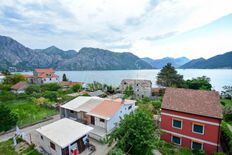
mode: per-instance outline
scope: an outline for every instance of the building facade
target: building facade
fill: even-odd
[[[152,82],[150,80],[146,80],[130,79],[125,79],[123,80],[122,80],[120,85],[120,89],[123,93],[126,89],[126,88],[131,86],[133,90],[134,96],[135,97],[143,98],[144,97],[151,97],[152,93]]]
[[[103,139],[106,135],[110,133],[120,120],[123,119],[124,115],[128,114],[134,111],[135,109],[135,101],[131,100],[125,100],[123,101],[118,99],[118,100],[105,99],[97,97],[77,97],[77,98],[65,104],[60,107],[60,112],[61,118],[65,117],[82,123],[90,126],[94,128],[90,133],[90,137],[95,138],[93,139],[99,140]]]
[[[192,90],[184,89],[167,88],[164,96],[162,105],[161,114],[161,128],[162,132],[161,139],[166,141],[183,147],[187,147],[191,149],[200,149],[204,150],[206,154],[210,155],[218,151],[220,144],[220,125],[222,118],[222,113],[220,105],[220,99],[218,93],[211,91]]]

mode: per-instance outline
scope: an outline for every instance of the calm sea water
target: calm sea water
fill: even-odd
[[[128,70],[106,71],[59,71],[55,72],[60,76],[60,79],[62,79],[62,75],[65,73],[68,79],[72,81],[77,81],[89,83],[95,81],[108,84],[115,86],[119,85],[122,79],[144,79],[151,80],[153,84],[153,86],[156,86],[156,78],[157,74],[160,70],[156,69],[158,70]],[[232,85],[232,70],[230,69],[177,69],[178,73],[184,76],[184,79],[190,79],[194,77],[197,77],[205,75],[205,76],[210,77],[213,88],[214,89],[218,91],[221,91],[223,86],[226,85]]]

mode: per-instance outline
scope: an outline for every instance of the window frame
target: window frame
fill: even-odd
[[[204,124],[196,123],[192,123],[192,132],[198,134],[204,135],[205,131],[205,125]],[[203,127],[203,132],[201,133],[194,131],[194,125],[198,125]]]
[[[171,141],[173,144],[181,146],[182,144],[182,137],[177,136],[173,135],[171,135]],[[176,137],[180,139],[180,144],[178,144],[173,141],[173,137]]]
[[[52,142],[50,140],[50,148],[51,148],[56,151],[56,145]]]
[[[201,149],[199,150],[203,150],[203,143],[201,142],[192,140],[191,143],[191,149],[194,150],[193,146],[193,142],[201,144]]]
[[[99,119],[101,123],[105,123],[105,119],[99,118],[101,119]]]
[[[183,125],[183,120],[175,118],[172,118],[172,128],[181,129],[182,129]],[[180,127],[175,127],[174,124],[174,119],[176,121],[180,121],[181,123],[181,127],[179,128]]]

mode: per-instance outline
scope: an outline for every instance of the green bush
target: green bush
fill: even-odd
[[[30,85],[30,86],[26,88],[25,93],[26,91],[26,94],[30,95],[34,93],[40,93],[41,91],[41,89],[39,85],[33,84],[34,85]]]
[[[12,75],[7,75],[4,79],[3,85],[4,84],[6,84],[13,85],[21,81],[26,81],[26,80],[23,75],[19,74],[10,74]]]
[[[62,87],[57,83],[48,83],[50,84],[45,84],[41,85],[42,92],[43,91],[56,91]]]
[[[83,89],[82,86],[83,85],[78,84],[74,84],[76,85],[72,86],[72,90],[75,92],[79,92]]]
[[[108,154],[109,155],[127,155],[119,148],[113,148],[115,149],[111,149]]]
[[[232,133],[229,128],[227,124],[228,123],[222,122],[221,129],[221,134],[223,141],[225,144],[230,154],[232,154]]]
[[[0,101],[4,101],[13,100],[16,98],[15,94],[12,93],[8,91],[2,91],[0,94]]]
[[[0,119],[1,117],[0,122],[0,132],[2,131],[6,131],[10,129],[14,126],[16,125],[18,118],[9,108],[2,104],[0,104]]]
[[[223,108],[223,112],[224,120],[228,122],[231,121],[232,121],[232,105],[225,105]]]
[[[44,97],[50,100],[51,101],[57,101],[57,95],[58,97],[57,92],[53,91],[46,91],[43,93],[43,97]]]

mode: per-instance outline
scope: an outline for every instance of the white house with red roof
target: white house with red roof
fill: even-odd
[[[65,117],[82,123],[90,126],[94,128],[90,133],[90,137],[95,138],[93,139],[99,140],[103,138],[113,130],[115,126],[119,123],[121,119],[123,119],[126,114],[130,114],[132,112],[136,109],[135,102],[134,100],[127,100],[115,99],[117,100],[95,97],[88,97],[80,96],[61,106],[60,108],[60,112],[61,118]]]
[[[59,77],[52,68],[47,68],[43,69],[36,69],[33,71],[33,75],[24,75],[24,76],[30,84],[31,83],[39,84],[54,83],[58,83],[59,81]]]

